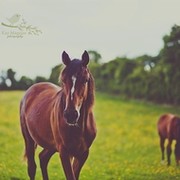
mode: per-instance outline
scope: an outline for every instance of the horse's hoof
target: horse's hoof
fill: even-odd
[[[166,165],[166,161],[164,160],[162,160],[161,163],[162,165]]]

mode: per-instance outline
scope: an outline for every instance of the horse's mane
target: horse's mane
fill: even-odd
[[[89,110],[90,109],[93,107],[94,103],[94,96],[95,92],[94,94],[95,89],[94,91],[95,88],[94,83],[94,79],[91,73],[90,72],[89,70],[90,78],[88,82],[88,91],[86,103]]]

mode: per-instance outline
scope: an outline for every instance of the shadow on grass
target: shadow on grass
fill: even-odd
[[[17,177],[11,177],[10,180],[25,180],[25,179]]]

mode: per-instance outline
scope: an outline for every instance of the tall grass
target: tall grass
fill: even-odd
[[[169,167],[160,163],[161,153],[160,155],[159,140],[156,128],[156,123],[159,116],[164,113],[168,112],[178,114],[180,113],[180,107],[176,107],[164,105],[158,105],[134,100],[122,99],[116,96],[112,96],[105,94],[97,93],[96,98],[96,103],[94,109],[97,125],[98,133],[95,141],[91,148],[89,157],[81,173],[80,179],[85,180],[132,180],[145,180],[176,179],[180,179],[180,169],[175,165],[174,154],[172,156],[172,165]],[[24,180],[28,179],[26,168],[26,162],[23,161],[23,152],[24,144],[19,125],[19,102],[24,93],[19,91],[14,91],[10,92],[0,92],[0,180]],[[50,178],[50,180],[59,179],[65,179],[57,152],[50,161],[48,169]],[[38,147],[36,156],[37,168],[36,180],[42,179],[39,166],[38,153],[42,149]]]

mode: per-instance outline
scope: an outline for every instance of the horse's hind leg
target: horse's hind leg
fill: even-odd
[[[39,155],[40,163],[41,170],[42,172],[43,180],[48,180],[47,166],[49,161],[51,157],[56,151],[54,150],[43,149],[40,153]]]
[[[161,137],[160,138],[160,146],[162,154],[162,163],[164,160],[164,154],[165,146],[164,148],[165,138]]]
[[[23,155],[27,158],[28,166],[28,174],[30,178],[30,180],[34,180],[35,178],[36,168],[36,164],[34,158],[35,151],[36,145],[34,141],[31,137],[26,127],[25,123],[24,122],[23,124],[21,120],[21,124],[22,133],[24,138],[25,144],[25,155]]]
[[[35,149],[35,144],[33,141],[31,142],[26,143],[26,153],[28,164],[28,174],[30,178],[30,180],[34,180],[35,178],[36,168],[36,164],[34,159]]]
[[[167,151],[167,155],[168,165],[169,166],[171,162],[170,163],[170,158],[172,151],[171,147],[172,143],[172,139],[168,139]]]

